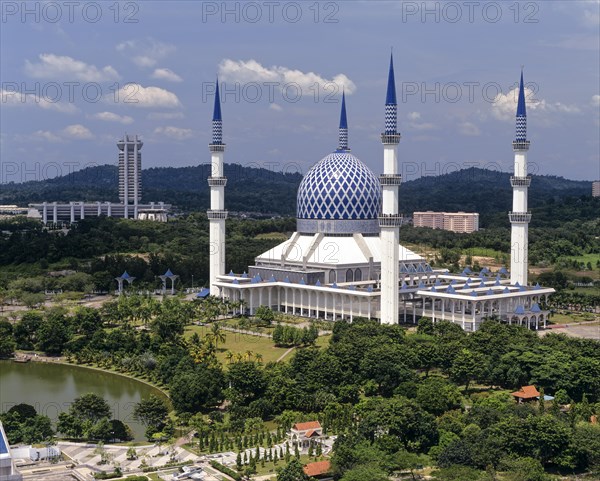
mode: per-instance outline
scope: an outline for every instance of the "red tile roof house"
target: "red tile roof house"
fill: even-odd
[[[510,394],[520,403],[524,402],[528,402],[539,398],[540,394],[538,390],[532,385],[527,386],[523,386],[519,391],[517,391]]]
[[[319,441],[323,434],[323,429],[318,421],[310,421],[312,422],[297,423],[293,425],[289,434],[289,439],[292,446],[293,446],[297,443],[300,449],[309,447],[311,441]]]
[[[322,479],[324,481],[327,479],[334,479],[330,477],[331,469],[331,465],[330,461],[320,461],[307,464],[303,468],[304,473],[310,477],[318,479]]]

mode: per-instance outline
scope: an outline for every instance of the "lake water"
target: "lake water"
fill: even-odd
[[[136,403],[153,394],[165,399],[165,395],[157,389],[144,383],[108,372],[104,372],[71,365],[38,362],[20,363],[9,361],[0,361],[0,412],[6,411],[12,406],[19,403],[26,403],[34,406],[39,414],[47,415],[55,422],[60,412],[67,411],[74,399],[83,394],[91,392],[99,395],[107,401],[112,411],[112,417],[120,420],[129,425],[133,432],[136,441],[145,440],[144,433],[145,427],[133,419],[133,410]]]

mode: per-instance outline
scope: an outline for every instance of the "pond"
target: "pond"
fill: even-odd
[[[118,419],[129,425],[133,432],[136,441],[144,441],[145,427],[133,419],[133,411],[136,403],[152,394],[167,400],[166,396],[159,390],[142,382],[112,373],[77,366],[47,362],[38,362],[18,363],[10,361],[0,361],[0,412],[4,412],[14,405],[20,403],[26,403],[34,406],[39,414],[48,415],[55,423],[60,412],[66,411],[75,398],[83,394],[91,392],[99,395],[105,399],[111,408],[112,418]]]

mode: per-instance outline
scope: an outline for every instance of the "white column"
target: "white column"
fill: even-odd
[[[73,202],[70,202],[70,222],[73,223],[75,222],[75,215],[74,206]]]
[[[399,273],[399,226],[390,219],[386,224],[384,216],[398,216],[398,184],[382,182],[382,217],[380,221],[381,256],[381,296],[380,304],[381,312],[380,316],[382,324],[397,324],[399,313],[399,295],[398,291]],[[384,143],[384,176],[398,176],[397,147],[397,143]]]
[[[43,223],[46,224],[47,224],[47,220],[48,218],[47,213],[48,215],[48,209],[47,202],[43,202],[42,213]]]
[[[225,225],[226,213],[224,209],[224,191],[225,183],[217,180],[223,178],[223,168],[224,146],[211,146],[211,178],[209,178],[211,201],[210,207],[214,214],[209,214],[210,232],[210,270],[209,281],[211,292],[217,288],[213,285],[217,281],[217,276],[225,274]],[[218,212],[222,213],[220,216]]]
[[[54,202],[53,205],[53,221],[54,223],[58,223],[58,211],[57,202]]]
[[[522,285],[527,285],[528,279],[527,271],[528,263],[528,222],[520,221],[512,218],[511,223],[511,284],[518,282]],[[515,185],[513,187],[513,212],[523,213],[527,213],[528,209],[528,189],[527,185]],[[523,179],[527,177],[527,150],[515,150],[514,161],[514,177]]]

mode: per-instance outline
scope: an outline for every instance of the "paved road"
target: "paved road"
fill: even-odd
[[[546,331],[539,331],[541,336],[550,333],[557,333],[555,334],[563,333],[569,336],[576,337],[600,340],[600,321],[595,323],[570,324],[566,324],[563,326],[545,330]]]

